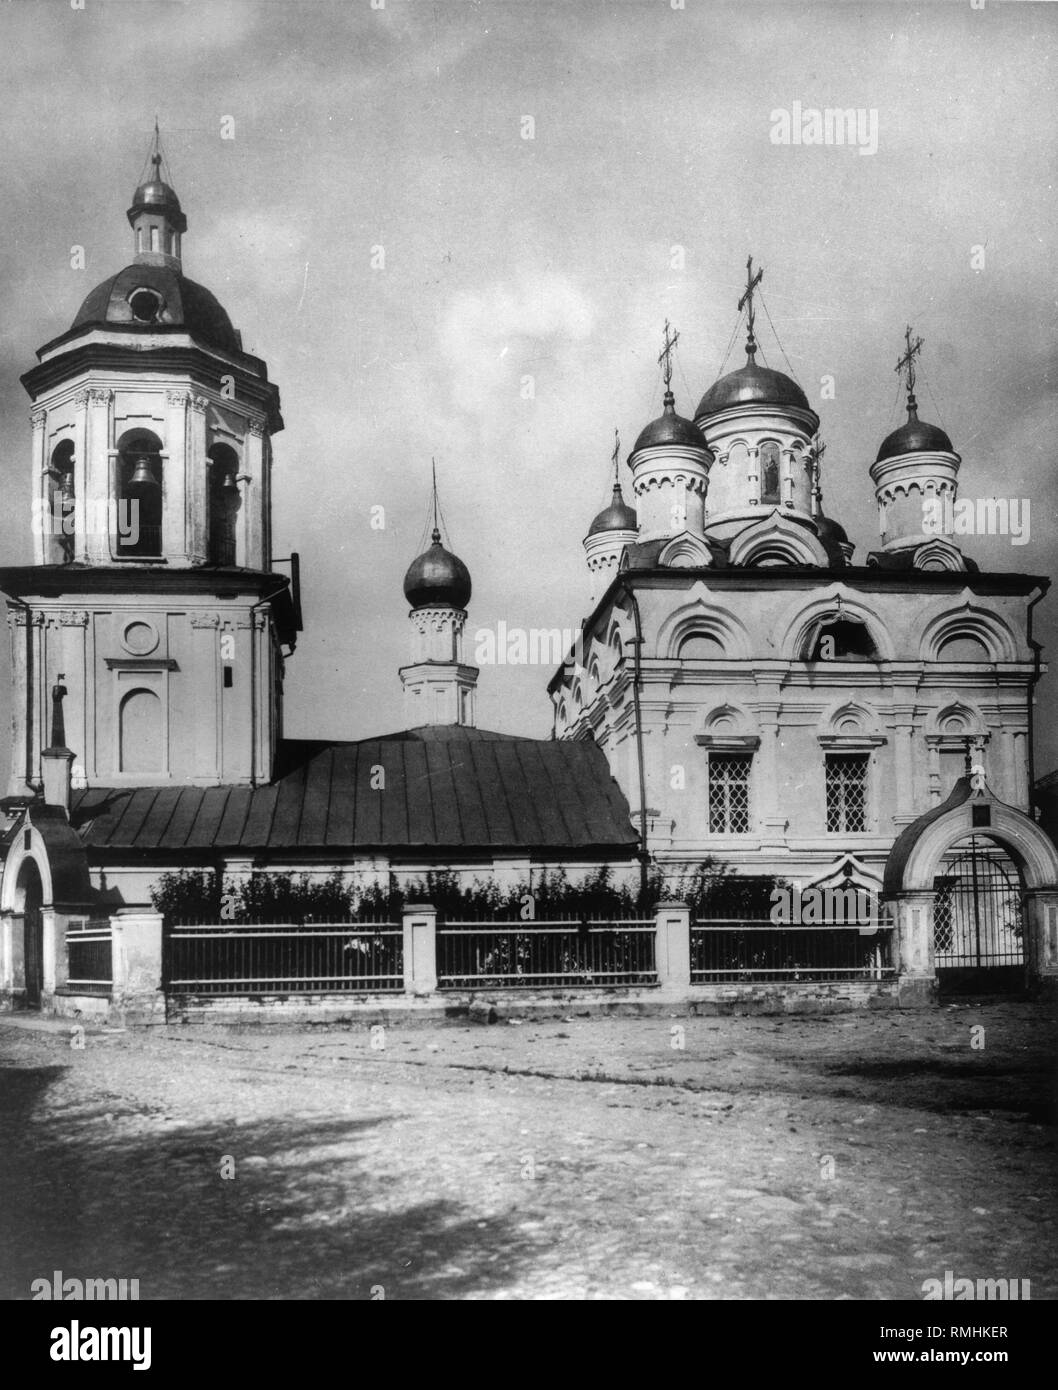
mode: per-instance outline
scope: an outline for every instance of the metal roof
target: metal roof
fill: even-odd
[[[626,799],[612,777],[603,751],[591,741],[540,741],[474,730],[435,727],[349,743],[287,743],[282,751],[288,771],[268,786],[95,788],[73,794],[70,817],[86,848],[137,851],[383,850],[421,848],[568,850],[631,849],[637,842]]]

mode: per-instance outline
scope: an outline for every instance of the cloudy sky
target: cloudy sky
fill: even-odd
[[[826,502],[864,554],[877,538],[869,465],[883,436],[901,420],[893,368],[907,321],[925,338],[921,415],[945,426],[963,456],[962,493],[1031,499],[1031,544],[976,538],[965,547],[985,568],[1050,573],[1055,556],[1055,60],[1058,4],[822,4],[647,0],[383,0],[301,0],[19,0],[0,7],[4,196],[0,209],[0,417],[5,505],[0,511],[0,552],[10,564],[29,560],[29,405],[18,380],[39,345],[65,330],[90,287],[132,259],[125,213],[158,115],[173,179],[189,220],[183,266],[218,295],[281,389],[287,430],[276,438],[276,553],[302,552],[306,628],[287,679],[287,733],[352,739],[398,727],[408,624],[400,581],[422,538],[434,454],[451,541],[474,575],[470,626],[574,627],[587,609],[583,533],[606,498],[614,427],[628,445],[660,406],[656,353],[666,316],[680,329],[676,406],[687,414],[721,367],[749,252],[765,267],[764,293],[783,349],[824,424]],[[543,736],[550,726],[546,669],[483,668],[478,723]],[[771,143],[772,111],[793,106],[877,111],[877,151]],[[1058,595],[1041,605],[1041,637],[1058,649]],[[1041,726],[1058,693],[1058,668],[1043,686]],[[766,321],[760,334],[768,362],[785,365]],[[1036,771],[1058,762],[1052,728]],[[86,269],[70,269],[72,245],[86,247]],[[387,529],[370,528],[371,508],[382,505]],[[823,377],[834,377],[834,400],[819,399]]]

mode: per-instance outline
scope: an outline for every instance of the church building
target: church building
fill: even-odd
[[[790,884],[791,898],[841,889],[884,907],[896,926],[904,984],[931,990],[937,970],[1020,979],[1025,968],[1053,978],[1058,961],[1058,855],[1031,814],[1034,690],[1042,668],[1031,615],[1049,587],[1048,578],[1009,572],[986,574],[932,518],[953,513],[961,458],[943,429],[919,419],[914,376],[922,342],[905,335],[906,422],[882,440],[870,469],[882,544],[858,563],[844,528],[823,510],[819,420],[796,381],[758,362],[754,304],[762,276],[750,261],[743,300],[748,329],[745,364],[709,385],[690,419],[677,413],[671,387],[673,338],[665,325],[663,414],[643,427],[627,460],[634,507],[616,478],[610,505],[595,518],[584,541],[592,605],[577,652],[550,680],[556,738],[591,741],[603,749],[631,804],[644,855],[673,873],[710,855],[743,874],[773,875]]]
[[[402,729],[363,741],[289,740],[283,732],[283,674],[303,628],[297,559],[272,554],[272,438],[283,429],[278,390],[214,296],[182,272],[187,221],[155,140],[150,166],[128,209],[133,259],[89,293],[68,331],[43,346],[22,380],[31,401],[32,564],[0,568],[11,638],[13,694],[11,773],[0,828],[0,1007],[51,1007],[71,992],[66,928],[125,915],[146,931],[153,886],[174,869],[204,870],[234,881],[269,872],[341,877],[358,887],[402,885],[436,869],[512,887],[560,869],[572,880],[606,867],[630,883],[653,864],[673,881],[706,859],[742,876],[777,878],[793,892],[851,886],[887,908],[902,998],[932,998],[939,968],[1010,968],[1039,982],[1058,980],[1058,852],[1030,814],[1033,691],[1042,666],[1030,619],[1048,581],[1015,573],[982,574],[951,536],[923,534],[922,500],[956,497],[960,458],[943,430],[919,420],[913,384],[920,343],[906,340],[907,422],[882,442],[871,470],[883,539],[860,565],[841,525],[823,513],[819,421],[797,383],[757,362],[754,275],[747,284],[747,363],[708,388],[691,419],[677,414],[671,384],[673,338],[665,329],[663,413],[643,429],[629,457],[631,499],[619,481],[584,542],[592,604],[576,654],[553,676],[554,737],[540,741],[476,727],[477,675],[464,648],[472,579],[436,524],[427,550],[412,560],[403,583],[410,631]],[[691,964],[671,976],[695,982],[693,938],[714,928],[676,918],[669,925],[692,935]],[[142,971],[147,992],[163,989],[160,944]],[[748,957],[728,970],[751,988],[756,967]]]

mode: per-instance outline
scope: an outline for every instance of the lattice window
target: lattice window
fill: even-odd
[[[709,829],[712,834],[735,833],[749,833],[749,779],[751,760],[750,755],[713,753],[709,760]]]
[[[865,753],[831,754],[826,759],[827,832],[864,832],[867,828],[867,787],[869,755]]]

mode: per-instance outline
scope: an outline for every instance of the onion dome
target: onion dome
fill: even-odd
[[[952,441],[940,427],[918,420],[917,409],[912,398],[908,405],[908,421],[889,434],[882,443],[877,455],[877,462],[890,458],[913,453],[954,452]]]
[[[658,445],[683,445],[700,449],[707,447],[701,432],[695,424],[675,413],[673,393],[668,389],[665,394],[663,414],[645,427],[636,440],[633,452]]]
[[[72,324],[72,330],[93,326],[155,332],[167,329],[180,329],[206,344],[230,353],[242,353],[241,340],[228,315],[212,293],[184,276],[174,265],[131,264],[96,286],[84,300]]]
[[[412,562],[405,576],[403,587],[405,596],[413,609],[443,605],[461,609],[466,607],[472,592],[471,576],[464,563],[441,545],[440,531],[434,527],[431,546]]]
[[[820,539],[824,541],[832,540],[838,543],[848,543],[848,537],[844,528],[839,522],[820,513],[814,519],[817,532]]]
[[[638,526],[637,512],[624,501],[620,483],[615,483],[610,504],[595,517],[589,529],[588,536],[610,531],[636,531]]]
[[[810,407],[804,392],[792,379],[777,371],[757,365],[750,353],[745,366],[718,379],[704,394],[698,406],[695,418],[700,419],[736,406],[754,404],[796,407],[808,411]]]
[[[131,225],[141,213],[148,212],[165,215],[176,231],[183,232],[187,230],[187,220],[181,209],[178,196],[171,186],[162,180],[160,171],[161,155],[158,150],[152,157],[152,175],[137,187],[133,196],[132,204],[126,215]]]

